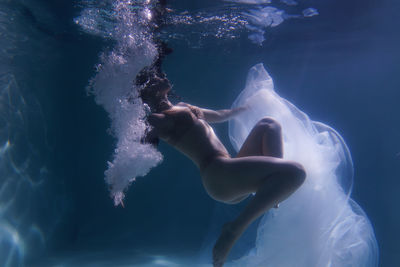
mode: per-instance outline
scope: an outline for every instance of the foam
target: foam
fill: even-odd
[[[100,58],[100,62],[97,66],[97,73],[90,82],[88,91],[94,95],[96,103],[102,106],[107,112],[111,121],[111,131],[117,142],[112,161],[108,163],[108,168],[105,172],[105,181],[110,187],[110,191],[115,205],[121,204],[128,186],[139,176],[144,176],[154,167],[162,161],[162,156],[158,150],[149,144],[142,144],[140,141],[144,134],[147,127],[145,119],[145,112],[144,107],[138,95],[138,90],[134,83],[135,77],[142,68],[151,64],[157,55],[157,50],[151,36],[149,8],[153,2],[149,1],[139,1],[137,6],[133,6],[131,1],[121,1],[109,1],[107,7],[111,6],[113,10],[105,11],[103,6],[97,7],[91,6],[81,12],[81,16],[74,20],[88,32],[111,38],[116,42],[112,50],[103,52]],[[106,20],[103,16],[99,14],[106,14]]]
[[[290,6],[294,6],[298,4],[298,2],[294,0],[281,0],[279,1],[285,4]]]
[[[271,0],[223,0],[226,2],[240,3],[245,4],[267,4],[271,3]]]
[[[312,17],[320,14],[319,13],[317,10],[318,9],[312,8],[306,8],[308,9],[304,9],[302,12],[304,17]]]
[[[248,38],[254,43],[261,46],[266,39],[265,35],[268,28],[272,27],[276,27],[283,23],[286,20],[296,18],[303,18],[310,17],[318,15],[317,9],[313,8],[307,8],[302,11],[302,15],[296,14],[289,14],[282,8],[275,7],[271,5],[271,1],[267,0],[266,1],[258,0],[226,0],[226,2],[231,2],[241,4],[246,4],[249,6],[240,12],[247,23],[245,27],[250,31]],[[289,6],[295,6],[299,3],[293,0],[281,0],[280,2]]]

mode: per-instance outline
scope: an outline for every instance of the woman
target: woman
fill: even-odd
[[[283,154],[280,124],[270,118],[262,118],[252,130],[235,158],[231,157],[212,129],[209,124],[227,121],[235,115],[246,111],[245,107],[229,110],[222,110],[216,111],[200,108],[184,103],[172,104],[168,99],[168,93],[172,87],[165,77],[152,76],[141,91],[141,97],[144,103],[148,105],[153,113],[148,116],[148,121],[153,129],[148,133],[147,140],[153,140],[159,138],[171,145],[187,156],[199,167],[203,184],[207,192],[213,199],[229,204],[236,204],[248,197],[251,193],[257,193],[246,207],[234,221],[225,224],[213,250],[213,261],[214,267],[218,267],[223,265],[233,245],[249,225],[261,215],[287,198],[301,186],[306,176],[304,169],[300,164],[282,159]]]

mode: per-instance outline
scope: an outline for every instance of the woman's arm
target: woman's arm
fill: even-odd
[[[147,129],[144,136],[141,140],[142,143],[146,143],[151,144],[157,146],[159,142],[160,133],[164,132],[169,130],[171,126],[171,120],[167,118],[165,114],[159,113],[153,113],[148,116],[147,117],[147,121],[151,127]]]
[[[244,107],[240,107],[232,109],[213,110],[200,108],[204,116],[204,118],[207,122],[212,123],[218,123],[227,121],[232,118],[246,110],[246,108]]]
[[[248,109],[246,108],[248,107],[240,107],[232,109],[213,110],[196,107],[186,103],[181,102],[176,105],[185,106],[186,106],[192,109],[198,109],[205,121],[209,123],[217,123],[224,122],[230,119]]]

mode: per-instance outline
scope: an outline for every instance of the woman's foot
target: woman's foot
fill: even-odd
[[[232,228],[234,228],[232,223],[226,223],[222,228],[221,234],[220,235],[213,249],[213,266],[216,267],[222,267],[226,260],[227,256],[228,256],[231,249],[236,241],[240,235]]]

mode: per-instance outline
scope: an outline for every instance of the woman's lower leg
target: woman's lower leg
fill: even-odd
[[[300,165],[293,165],[293,171],[278,173],[266,178],[257,191],[255,196],[235,220],[224,225],[221,234],[214,247],[213,256],[214,266],[217,267],[222,266],[234,244],[248,227],[255,220],[277,204],[287,198],[299,188],[304,181],[305,177],[305,173],[303,169]]]

